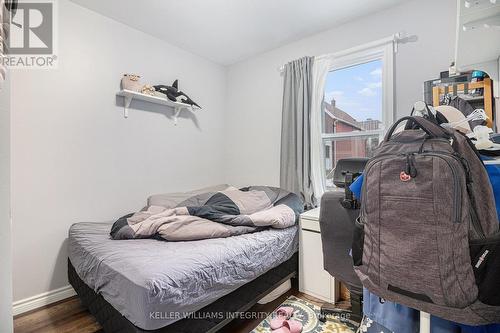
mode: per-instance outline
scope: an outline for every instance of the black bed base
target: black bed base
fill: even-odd
[[[68,275],[69,281],[77,293],[82,303],[98,321],[103,328],[105,332],[122,333],[154,332],[163,333],[209,333],[216,332],[231,321],[231,317],[215,316],[219,318],[211,318],[210,313],[233,313],[244,312],[251,308],[259,300],[288,279],[297,277],[298,267],[298,256],[296,252],[289,260],[274,268],[252,281],[246,284],[229,294],[208,305],[196,312],[193,319],[188,318],[180,320],[172,324],[156,330],[147,331],[137,327],[121,314],[99,294],[96,293],[80,279],[69,259],[68,260]]]

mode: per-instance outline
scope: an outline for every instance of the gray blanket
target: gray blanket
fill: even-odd
[[[139,212],[127,215],[119,219],[114,223],[110,234],[113,239],[158,238],[170,241],[184,241],[233,236],[253,232],[266,227],[281,228],[286,228],[294,225],[303,209],[303,204],[299,197],[292,193],[278,188],[261,186],[253,186],[241,189],[229,186],[217,191],[208,191],[195,194],[178,203],[179,194],[163,195],[163,200],[157,203],[150,204]]]

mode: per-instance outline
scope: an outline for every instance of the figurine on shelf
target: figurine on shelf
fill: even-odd
[[[142,88],[142,84],[139,82],[140,76],[135,74],[124,74],[124,75],[121,81],[122,89],[127,90],[138,92],[140,92]]]
[[[167,99],[165,94],[161,93],[163,92],[157,91],[156,88],[153,94],[154,96],[159,97],[165,99]]]
[[[165,95],[169,100],[190,105],[191,107],[201,109],[201,107],[196,103],[188,96],[183,92],[178,89],[178,80],[175,80],[172,86],[162,85],[158,85],[154,86],[155,90]]]
[[[155,88],[152,86],[147,84],[143,86],[140,93],[152,96],[155,96]]]

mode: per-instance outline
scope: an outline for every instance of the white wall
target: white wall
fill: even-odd
[[[69,226],[74,222],[112,220],[124,214],[141,208],[149,194],[188,189],[223,182],[221,145],[225,136],[224,125],[225,73],[224,68],[165,43],[155,38],[83,8],[66,0],[59,1],[59,66],[57,70],[26,70],[13,73],[12,110],[12,179],[14,300],[19,300],[67,285],[66,272],[66,240]],[[140,73],[145,82],[170,84],[175,78],[179,79],[181,89],[188,92],[204,109],[197,113],[196,119],[179,119],[178,127],[174,127],[170,110],[149,104],[133,104],[132,108],[140,108],[144,110],[131,110],[129,119],[123,119],[122,101],[115,97],[123,73]]]
[[[226,69],[67,1],[59,1],[59,66],[57,70],[18,71],[12,74],[12,85],[16,87],[12,92],[12,183],[14,300],[19,300],[61,287],[66,285],[66,239],[69,226],[74,222],[112,220],[121,215],[142,207],[147,196],[152,193],[182,190],[222,182],[277,185],[279,181],[279,166],[282,83],[277,68],[286,62],[307,55],[317,55],[341,50],[403,31],[418,35],[418,42],[401,46],[396,58],[397,72],[396,82],[397,106],[399,116],[408,113],[413,102],[421,97],[423,81],[434,77],[448,66],[453,57],[455,26],[455,0],[416,0],[279,48]],[[145,82],[171,83],[175,78],[180,78],[180,86],[205,108],[193,119],[179,119],[179,125],[174,128],[170,110],[147,104],[133,104],[129,119],[124,119],[120,100],[115,97],[122,73],[141,73]]]
[[[13,328],[12,325],[12,307],[11,252],[11,232],[10,209],[10,112],[10,80],[8,75],[6,81],[0,85],[0,254],[0,332],[11,332]]]
[[[422,98],[423,82],[438,76],[439,72],[447,69],[454,56],[456,5],[456,0],[416,0],[366,17],[287,45],[251,59],[234,65],[228,69],[227,82],[227,124],[226,131],[228,138],[226,148],[226,182],[238,184],[262,184],[279,185],[279,179],[282,80],[277,70],[284,63],[306,55],[318,55],[335,52],[391,35],[397,32],[404,31],[418,36],[418,42],[401,45],[396,57],[396,109],[399,117],[409,113],[413,102]]]

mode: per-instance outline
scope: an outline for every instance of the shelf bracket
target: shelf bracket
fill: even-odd
[[[190,111],[193,112],[193,108],[192,107],[184,106],[178,106],[174,107],[174,125],[177,126],[178,122],[178,118],[182,110],[185,109],[186,111]]]
[[[178,115],[179,117],[181,110],[182,112],[182,107],[178,107],[178,106],[174,108],[174,126],[177,126],[178,122]]]
[[[129,112],[129,108],[132,100],[132,96],[124,96],[124,118],[128,118]]]

